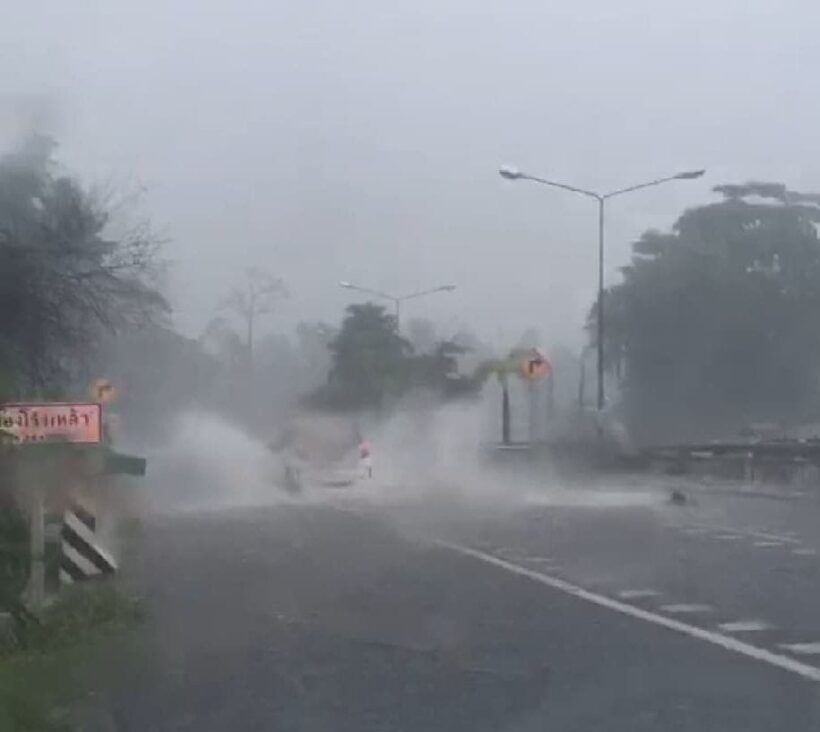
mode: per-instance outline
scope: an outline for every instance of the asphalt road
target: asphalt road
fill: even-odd
[[[101,680],[102,730],[470,730],[743,731],[820,729],[820,499],[812,494],[781,499],[705,492],[686,507],[665,505],[663,493],[639,486],[615,491],[602,487],[562,496],[478,508],[460,503],[381,506],[354,498],[327,505],[296,505],[151,518],[144,526],[133,574],[147,598],[150,615],[140,652]]]

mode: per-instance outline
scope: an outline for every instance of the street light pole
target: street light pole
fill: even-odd
[[[501,168],[498,173],[507,180],[526,180],[576,193],[596,200],[598,204],[598,267],[597,320],[597,409],[600,415],[605,406],[604,363],[605,320],[604,301],[604,264],[605,206],[607,200],[613,197],[676,180],[689,180],[699,178],[705,174],[704,170],[687,171],[605,193],[601,193],[534,176],[509,168]]]
[[[604,313],[604,243],[605,197],[598,197],[598,204],[599,208],[598,267],[597,319],[597,381],[598,385],[597,394],[597,409],[599,414],[603,411],[605,404],[604,377],[604,336],[605,332]]]
[[[400,327],[401,303],[406,300],[415,299],[427,295],[439,292],[450,292],[456,289],[456,286],[451,284],[439,286],[399,296],[359,286],[347,281],[339,281],[340,287],[361,292],[387,300],[393,303],[396,323],[396,329],[399,333]]]

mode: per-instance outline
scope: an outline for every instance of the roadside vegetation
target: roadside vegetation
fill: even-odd
[[[162,324],[170,313],[159,285],[161,272],[160,241],[145,223],[129,223],[115,197],[85,187],[58,164],[52,139],[33,134],[16,149],[0,157],[0,402],[87,399],[88,385],[100,375],[100,360],[105,344],[122,333]],[[85,683],[96,648],[140,620],[140,605],[109,583],[57,591],[58,543],[48,541],[45,559],[51,594],[46,608],[35,616],[24,601],[31,565],[27,486],[19,484],[13,452],[26,447],[10,447],[8,433],[0,433],[0,731],[74,730],[74,711],[89,690]]]
[[[39,619],[12,625],[6,623],[0,627],[0,727],[3,732],[72,732],[81,729],[78,713],[82,711],[82,701],[87,698],[103,647],[124,638],[143,618],[143,610],[139,602],[114,586],[106,585],[79,587],[60,594]]]
[[[308,395],[306,402],[313,406],[344,410],[379,409],[414,389],[422,389],[432,391],[444,400],[473,395],[480,388],[481,380],[459,372],[459,357],[468,352],[469,348],[453,339],[440,340],[432,343],[427,351],[417,351],[413,344],[399,333],[395,317],[386,313],[384,307],[371,303],[349,305],[341,327],[327,345],[331,360],[326,382]]]
[[[706,439],[734,434],[749,423],[820,423],[820,334],[811,317],[820,307],[820,195],[793,191],[776,182],[715,186],[718,201],[684,211],[669,232],[647,231],[633,246],[632,262],[621,268],[623,281],[609,288],[605,294],[607,367],[621,388],[620,407],[631,432],[638,440],[651,442]],[[595,310],[591,311],[590,332],[595,333]]]

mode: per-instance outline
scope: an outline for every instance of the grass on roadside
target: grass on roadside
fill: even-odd
[[[64,592],[44,613],[40,624],[30,624],[16,646],[0,652],[0,732],[66,732],[77,729],[72,720],[75,704],[87,694],[87,677],[96,654],[105,642],[120,635],[137,624],[144,615],[138,601],[124,594],[111,583],[76,587]]]

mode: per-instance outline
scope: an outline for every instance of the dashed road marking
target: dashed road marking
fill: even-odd
[[[704,604],[690,603],[675,603],[663,605],[659,608],[665,612],[676,614],[685,614],[704,613],[712,611],[712,607]]]
[[[555,564],[555,560],[549,557],[535,556],[527,556],[522,559],[529,562],[544,564]]]
[[[694,527],[720,533],[726,535],[744,536],[750,538],[773,541],[789,544],[799,544],[799,539],[792,536],[788,536],[750,529],[736,529],[724,526],[711,526],[703,524],[693,524]]]
[[[738,654],[790,672],[802,677],[820,683],[820,668],[796,660],[788,656],[757,647],[733,637],[705,629],[628,604],[582,588],[559,578],[550,576],[509,562],[487,553],[464,546],[436,540],[435,544],[443,548],[480,561],[518,576],[526,578],[579,599],[633,618],[653,624],[711,644]]]
[[[805,548],[797,548],[792,550],[792,554],[800,556],[814,556],[818,553],[815,549]]]
[[[774,541],[762,540],[753,542],[753,546],[758,547],[780,547],[784,546],[784,543],[780,541]]]
[[[628,589],[617,592],[617,595],[623,599],[638,599],[656,597],[660,595],[660,592],[650,589]]]
[[[765,621],[754,619],[742,620],[723,623],[717,626],[722,630],[728,632],[757,632],[771,629],[774,627]]]
[[[738,534],[716,534],[713,538],[723,541],[728,541],[739,540],[744,537]]]
[[[793,653],[803,655],[816,655],[820,654],[820,642],[804,642],[802,643],[780,644],[780,647]]]

